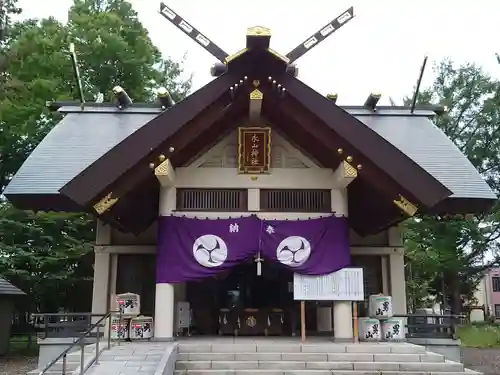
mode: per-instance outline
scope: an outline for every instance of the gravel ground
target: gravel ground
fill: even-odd
[[[26,373],[36,368],[37,366],[37,357],[0,357],[0,375],[26,375]]]
[[[470,369],[484,373],[486,375],[496,375],[500,374],[500,348],[490,349],[462,348],[462,357],[465,367]]]

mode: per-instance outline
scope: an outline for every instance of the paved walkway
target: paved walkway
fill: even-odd
[[[85,375],[154,375],[156,369],[165,351],[170,344],[158,342],[121,342],[119,346],[116,345],[109,350],[103,351],[99,359],[99,364],[91,367]]]

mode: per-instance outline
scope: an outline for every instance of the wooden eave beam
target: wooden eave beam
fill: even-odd
[[[336,170],[340,161],[346,161],[360,171],[365,177],[374,183],[380,190],[388,192],[389,196],[393,191],[393,199],[399,198],[401,190],[395,181],[391,179],[384,172],[358,151],[347,141],[327,127],[323,122],[314,117],[315,116],[294,100],[292,102],[288,96],[280,97],[276,94],[273,94],[266,89],[265,94],[270,106],[275,108],[286,118],[293,119],[303,127],[307,132],[311,141],[314,144],[323,146],[317,150],[329,150],[328,158],[333,161],[328,166]],[[315,152],[314,148],[311,152]]]
[[[333,181],[334,181],[333,188],[338,189],[344,189],[358,176],[358,172],[356,168],[347,161],[342,161],[334,172]]]
[[[107,192],[101,195],[108,203],[111,197],[113,203],[104,210],[109,209],[120,199],[149,177],[154,174],[150,167],[151,163],[158,159],[159,155],[167,153],[166,151],[172,146],[175,151],[169,158],[172,162],[177,158],[177,154],[182,154],[183,150],[192,140],[197,134],[201,134],[213,124],[220,119],[224,117],[231,105],[231,100],[229,94],[226,95],[200,114],[192,121],[164,141],[158,149],[152,151],[143,159],[117,179],[114,183],[107,187]],[[97,214],[103,211],[95,209]],[[94,206],[96,204],[90,203]]]
[[[415,213],[414,211],[403,212],[394,201],[399,201],[403,190],[368,160],[364,159],[356,153],[349,154],[347,150],[352,146],[333,133],[328,128],[325,133],[325,125],[296,105],[290,105],[283,96],[273,95],[264,87],[266,94],[264,102],[264,115],[285,134],[324,166],[336,170],[339,177],[342,169],[338,169],[340,163],[345,162],[352,166],[356,165],[356,177],[346,181],[349,190],[351,182],[356,180],[361,176],[370,181],[378,196],[383,197],[384,211],[390,215],[380,215],[380,221],[368,223],[367,227],[357,224],[358,229],[363,227],[360,233],[370,234],[374,228],[369,226],[383,227],[392,223],[398,222]],[[350,221],[357,222],[356,214],[350,212]],[[346,159],[353,160],[349,163]],[[363,216],[359,219],[363,222]]]
[[[186,129],[181,138],[189,141],[174,143],[179,146],[170,158],[163,160],[153,171],[150,166],[133,172],[125,178],[121,179],[113,186],[113,190],[120,199],[104,213],[105,217],[112,218],[114,222],[120,222],[122,231],[137,233],[147,228],[157,216],[157,205],[144,206],[143,201],[150,199],[149,194],[140,193],[146,189],[153,189],[157,185],[170,186],[175,182],[175,172],[174,165],[183,165],[211,146],[221,135],[226,133],[230,127],[237,127],[236,117],[244,116],[247,106],[247,101],[244,92],[232,103],[219,112],[218,119],[212,122],[210,118],[204,117],[207,122],[205,130],[197,128],[189,132]],[[139,210],[141,215],[133,214]],[[148,163],[144,161],[142,165]]]
[[[137,235],[149,227],[158,217],[159,191],[160,187],[157,180],[152,173],[146,180],[122,197],[118,203],[109,211],[99,217],[102,220],[114,227],[125,233],[133,233]]]
[[[224,116],[223,116],[205,131],[192,138],[188,145],[187,144],[182,153],[176,153],[173,162],[176,166],[188,165],[197,159],[225,137],[229,132],[238,127],[241,123],[239,120],[246,118],[248,111],[248,99],[242,95],[237,98],[225,112]]]
[[[311,114],[325,124],[341,138],[350,143],[352,149],[367,160],[371,160],[375,165],[394,181],[403,189],[408,192],[426,207],[431,207],[451,195],[451,191],[417,164],[408,156],[403,153],[374,131],[357,119],[291,75],[283,74],[276,79],[286,89],[287,95],[291,96],[296,104],[304,107]]]
[[[348,219],[353,230],[361,236],[365,236],[375,234],[406,219],[408,217],[381,192],[374,187],[370,182],[365,180],[361,177],[357,177],[349,186],[347,195],[349,216]]]
[[[201,112],[213,110],[220,111],[222,102],[226,105],[231,101],[228,90],[240,78],[235,74],[228,73],[211,82],[185,99],[155,118],[133,133],[88,167],[59,191],[64,195],[83,206],[87,206],[92,202],[97,202],[110,193],[105,191],[123,175],[134,168],[140,161],[149,157],[152,150],[156,150],[166,141],[188,124],[197,118]],[[201,121],[209,121],[204,117]]]
[[[389,201],[401,208],[411,206],[418,209],[418,206],[422,204],[417,198],[403,188],[395,181],[363,154],[359,152],[348,142],[337,134],[332,133],[329,129],[325,129],[324,125],[316,119],[308,111],[302,111],[296,103],[290,104],[285,98],[281,101],[281,109],[286,116],[295,118],[300,124],[307,124],[307,128],[309,132],[317,142],[322,143],[330,150],[332,154],[336,152],[345,161],[354,166],[365,179],[370,181],[374,187],[385,194]],[[416,210],[411,209],[405,212],[409,217],[415,214]],[[402,199],[406,205],[400,204]]]
[[[330,150],[311,137],[309,131],[305,128],[293,118],[287,117],[269,98],[263,101],[263,116],[269,120],[273,126],[277,128],[280,132],[288,138],[294,147],[298,148],[303,154],[323,167],[335,169],[339,164],[341,160],[337,155],[329,155],[331,150]]]
[[[349,206],[349,221],[351,226],[359,235],[364,236],[375,233],[403,220],[407,217],[391,200],[389,195],[359,178],[359,172],[357,177],[351,180],[347,186]],[[331,168],[340,172],[339,166],[343,160],[341,156],[312,137],[309,131],[310,127],[307,127],[281,112],[279,106],[265,99],[263,108],[265,117],[278,129],[297,147],[306,155],[315,160],[325,168]],[[360,191],[359,184],[362,187]]]

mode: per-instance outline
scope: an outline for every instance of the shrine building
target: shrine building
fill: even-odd
[[[378,294],[391,295],[395,314],[406,314],[404,250],[400,223],[415,215],[473,215],[488,210],[497,197],[467,158],[433,122],[435,116],[446,115],[440,106],[377,106],[379,95],[370,94],[363,105],[337,106],[336,95],[323,96],[297,78],[298,68],[292,63],[309,48],[305,43],[285,56],[271,49],[269,29],[258,27],[248,29],[245,49],[229,56],[200,34],[191,37],[222,61],[211,70],[216,79],[176,104],[163,89],[156,104],[132,103],[124,88],[114,88],[118,103],[51,103],[52,107],[64,116],[29,156],[3,193],[16,208],[39,211],[89,212],[97,217],[92,313],[109,312],[115,294],[128,292],[140,294],[142,314],[154,317],[155,337],[160,340],[172,340],[177,330],[176,311],[177,302],[188,302],[192,313],[191,328],[193,335],[297,335],[298,302],[293,299],[293,273],[320,276],[351,267],[363,268],[364,295]],[[309,334],[331,334],[337,339],[352,339],[352,301],[306,301],[306,328]],[[352,15],[348,12],[329,25],[336,29]],[[177,16],[169,13],[170,21],[177,23]],[[367,305],[360,303],[360,316]]]

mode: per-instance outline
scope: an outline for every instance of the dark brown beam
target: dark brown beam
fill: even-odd
[[[282,59],[282,56],[278,56],[274,53],[270,52],[270,49],[264,50],[260,50],[251,50],[237,57],[228,64],[228,68],[231,72],[236,70],[240,75],[247,76],[251,82],[256,79],[262,81],[266,80],[270,76],[276,76],[285,73],[288,65],[287,62]]]
[[[90,204],[95,204],[104,196],[108,194],[108,191],[113,193],[113,196],[119,199],[123,197],[129,192],[134,190],[136,186],[144,182],[154,173],[149,164],[158,159],[160,154],[168,154],[169,147],[173,147],[175,151],[171,156],[172,164],[176,163],[176,159],[182,158],[182,154],[185,147],[189,145],[197,134],[201,134],[215,122],[224,117],[233,104],[229,104],[229,99],[226,100],[221,99],[209,109],[205,111],[189,124],[181,129],[170,137],[162,144],[120,177],[112,184],[99,196],[92,200]]]
[[[209,150],[232,131],[236,129],[240,123],[238,120],[245,118],[248,111],[248,103],[246,98],[240,97],[234,103],[226,112],[227,113],[205,131],[192,138],[192,140],[184,149],[182,153],[177,154],[173,162],[176,166],[188,165],[193,162]]]
[[[350,225],[355,232],[361,236],[366,236],[371,234],[375,234],[408,218],[382,193],[378,190],[360,174],[349,185],[347,189],[349,220]]]
[[[342,139],[348,141],[360,156],[364,155],[366,159],[371,161],[393,179],[405,190],[415,197],[426,207],[431,207],[451,195],[451,191],[416,163],[412,159],[360,121],[297,79],[288,75],[284,74],[277,80],[287,89],[287,93],[294,99],[291,103],[307,108],[307,111],[330,128]]]
[[[304,127],[293,118],[286,116],[280,109],[276,102],[270,98],[264,100],[263,107],[263,114],[271,123],[275,127],[290,141],[290,143],[306,156],[313,160],[317,161],[322,166],[328,168],[336,168],[340,162],[341,159],[335,154],[332,159],[331,150],[321,144],[316,142],[311,136],[307,129]]]
[[[219,61],[224,62],[228,55],[226,52],[221,49],[221,48],[200,32],[178,14],[161,1],[160,6],[160,14],[167,20],[188,36],[194,41],[198,43],[203,48],[219,60]]]
[[[354,10],[352,6],[350,8],[334,19],[292,50],[286,56],[290,61],[288,62],[292,63],[305,54],[313,48],[318,45],[329,36],[353,19],[354,15]]]
[[[198,116],[198,123],[206,123],[203,117],[198,115],[206,110],[209,118],[216,116],[231,100],[228,89],[238,81],[230,72],[213,81],[155,118],[128,137],[87,168],[61,189],[61,193],[83,206],[100,199],[103,192],[107,189],[125,173],[131,171],[142,160],[149,158],[153,151],[157,150],[171,137],[188,122],[192,121]]]
[[[114,220],[120,224],[123,232],[131,232],[137,235],[146,229],[157,220],[158,216],[160,186],[154,174],[144,181],[117,203],[110,213]]]
[[[405,190],[400,188],[396,181],[392,180],[385,172],[379,168],[369,159],[355,149],[352,144],[344,139],[306,110],[297,102],[287,96],[280,98],[267,88],[264,96],[269,99],[273,107],[279,108],[286,118],[293,119],[307,129],[309,139],[314,139],[314,145],[310,146],[312,150],[320,150],[319,144],[329,151],[327,155],[322,158],[329,158],[335,163],[335,167],[331,165],[330,167],[335,168],[341,160],[351,157],[353,161],[348,161],[355,167],[361,164],[360,174],[371,181],[380,190],[386,192],[388,198],[395,199],[401,194],[414,203],[422,203],[417,198]],[[342,149],[341,155],[337,150]]]
[[[136,232],[147,228],[158,215],[158,204],[146,205],[142,203],[151,199],[141,193],[147,189],[158,197],[158,182],[148,162],[144,160],[143,168],[135,170],[117,181],[111,189],[119,199],[117,203],[110,208],[107,214],[117,222],[128,232]],[[229,128],[237,126],[237,118],[243,116],[248,111],[245,90],[236,99],[234,103],[225,107],[223,111],[219,112],[215,121],[206,115],[202,117],[203,121],[196,121],[201,126],[195,126],[191,123],[176,134],[172,140],[176,150],[170,159],[173,165],[178,166],[184,165],[195,159],[199,154],[204,152],[224,134],[226,134]],[[167,149],[169,144],[165,144],[163,149]],[[155,193],[150,189],[155,189]],[[141,214],[136,214],[139,210]]]
[[[341,161],[345,159],[347,155],[346,151],[341,155],[336,151],[339,146],[345,150],[350,146],[339,138],[334,140],[335,146],[330,145],[332,138],[312,130],[325,125],[313,122],[318,120],[304,117],[299,106],[293,106],[294,112],[287,110],[289,106],[283,105],[284,99],[279,99],[268,94],[264,103],[265,116],[288,137],[292,143],[296,143],[301,148],[309,151],[314,159],[318,160],[324,166],[335,170]],[[352,200],[358,199],[362,201],[367,200],[369,205],[372,200],[376,200],[377,208],[380,212],[373,211],[374,216],[365,214],[368,211],[359,210],[351,202],[352,212],[349,208],[349,219],[358,234],[363,235],[375,233],[378,229],[382,230],[395,223],[403,220],[407,217],[393,202],[402,191],[393,185],[386,185],[387,181],[381,183],[380,170],[373,176],[369,176],[374,183],[370,185],[366,184],[367,178],[365,171],[370,170],[370,162],[362,161],[363,168],[358,171],[358,178],[354,179],[353,184],[359,178],[365,181],[366,188],[360,196],[355,188],[358,182],[351,188],[352,182],[348,188],[348,197]]]

